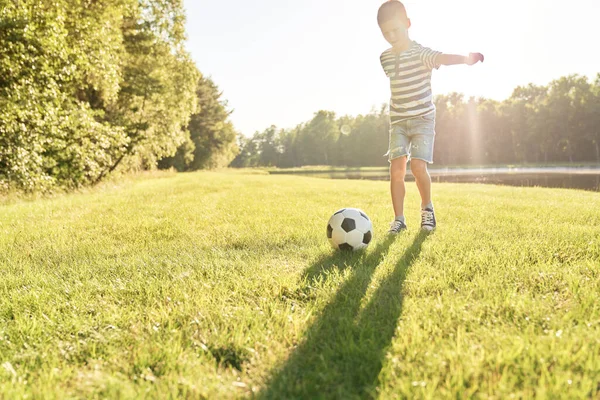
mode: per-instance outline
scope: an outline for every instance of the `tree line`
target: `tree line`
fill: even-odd
[[[483,98],[465,98],[461,93],[436,96],[436,135],[434,151],[434,162],[443,165],[467,165],[533,163],[590,162],[600,163],[600,73],[591,81],[585,76],[573,75],[555,80],[544,86],[531,84],[516,88],[508,99],[501,102]],[[272,126],[261,132],[256,132],[251,138],[239,137],[240,152],[230,165],[237,167],[273,166],[283,168],[310,165],[355,166],[387,166],[387,159],[383,154],[388,150],[389,126],[387,108],[383,106],[365,115],[338,117],[331,111],[318,111],[311,120],[290,129],[283,129]]]
[[[46,190],[59,186],[70,188],[97,183],[114,171],[130,171],[155,168],[159,165],[185,170],[228,165],[237,153],[236,133],[230,121],[226,103],[212,80],[203,76],[185,49],[185,15],[182,0],[0,0],[0,189]]]

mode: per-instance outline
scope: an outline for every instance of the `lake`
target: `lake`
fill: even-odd
[[[511,168],[450,168],[430,169],[430,174],[433,182],[447,182],[491,184],[517,186],[579,189],[593,191],[600,191],[600,167],[587,167],[583,168],[573,167],[542,167],[538,168],[524,167],[517,167]],[[389,180],[389,173],[386,169],[362,170],[309,171],[293,173],[298,175],[334,179],[356,179]],[[409,170],[406,181],[414,180]]]

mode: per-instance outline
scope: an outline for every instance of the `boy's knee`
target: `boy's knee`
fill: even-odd
[[[412,161],[411,159],[411,170],[413,173],[413,175],[419,175],[427,172],[427,164],[425,161],[417,159],[413,159]]]
[[[404,181],[405,179],[406,174],[406,170],[405,169],[403,170],[391,170],[390,177],[391,181],[393,182],[397,182]]]
[[[390,177],[392,181],[403,181],[405,177],[406,173],[406,157],[401,157],[391,161],[390,170]]]

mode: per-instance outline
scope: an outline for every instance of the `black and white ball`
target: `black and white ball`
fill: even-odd
[[[358,250],[366,248],[371,241],[373,236],[372,227],[372,223],[368,216],[360,209],[352,208],[345,208],[335,212],[328,221],[327,230],[327,236],[331,245],[334,249],[347,250]]]

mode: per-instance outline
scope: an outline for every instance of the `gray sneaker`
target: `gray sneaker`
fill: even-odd
[[[403,222],[399,220],[394,220],[390,225],[390,230],[389,228],[388,234],[394,235],[406,230],[407,228],[406,224]]]
[[[433,231],[436,227],[436,222],[435,215],[433,209],[429,208],[425,208],[427,209],[421,210],[421,229],[424,230],[429,231]]]

